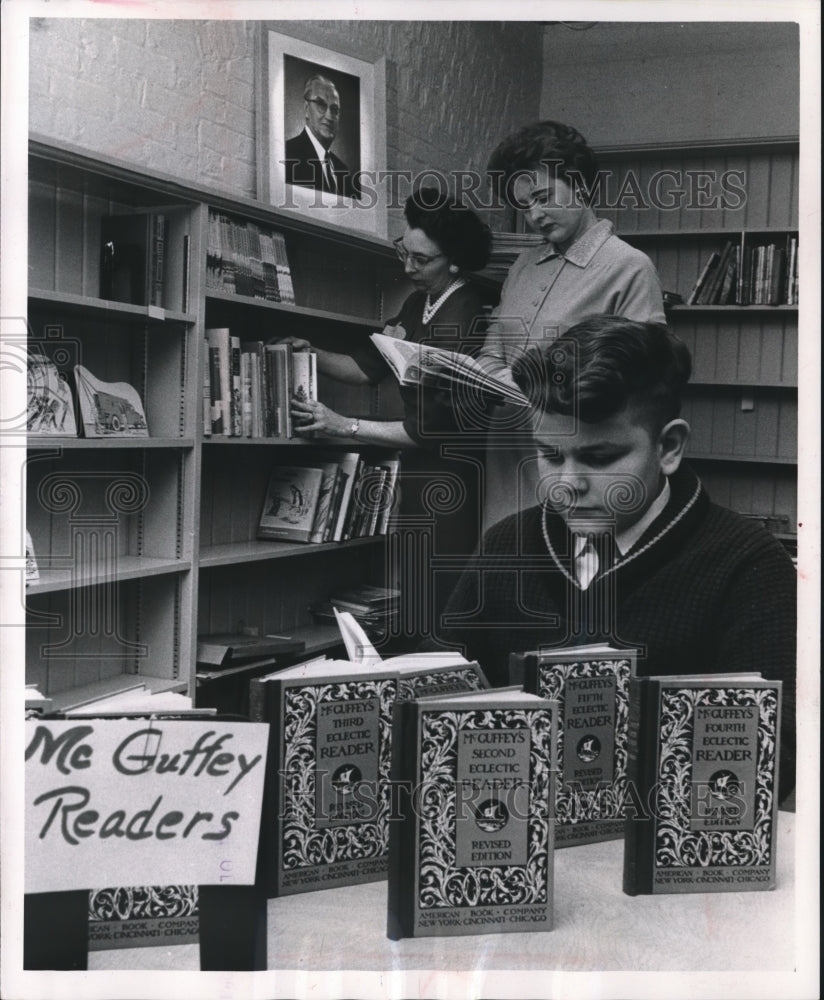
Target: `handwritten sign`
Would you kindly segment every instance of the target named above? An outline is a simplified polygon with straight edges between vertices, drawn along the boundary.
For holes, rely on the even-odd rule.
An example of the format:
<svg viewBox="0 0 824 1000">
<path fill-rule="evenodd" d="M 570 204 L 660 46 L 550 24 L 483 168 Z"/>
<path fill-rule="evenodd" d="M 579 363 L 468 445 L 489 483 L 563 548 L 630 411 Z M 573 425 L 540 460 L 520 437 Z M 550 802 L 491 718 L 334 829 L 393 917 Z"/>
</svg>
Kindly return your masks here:
<svg viewBox="0 0 824 1000">
<path fill-rule="evenodd" d="M 33 720 L 27 723 L 25 889 L 26 893 L 101 888 L 113 885 L 203 884 L 244 885 L 254 881 L 269 726 L 216 720 L 76 719 L 47 721 Z"/>
</svg>

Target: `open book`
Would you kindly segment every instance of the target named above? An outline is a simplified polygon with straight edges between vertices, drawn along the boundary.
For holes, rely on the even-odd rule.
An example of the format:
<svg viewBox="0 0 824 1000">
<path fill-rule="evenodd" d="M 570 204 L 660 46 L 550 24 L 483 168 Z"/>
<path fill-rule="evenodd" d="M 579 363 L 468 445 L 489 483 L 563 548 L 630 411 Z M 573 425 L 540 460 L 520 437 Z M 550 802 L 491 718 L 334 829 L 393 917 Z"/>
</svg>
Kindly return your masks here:
<svg viewBox="0 0 824 1000">
<path fill-rule="evenodd" d="M 511 380 L 507 381 L 486 370 L 485 366 L 469 355 L 432 346 L 396 339 L 385 334 L 373 333 L 371 339 L 393 371 L 401 385 L 426 384 L 444 388 L 454 385 L 462 385 L 487 395 L 521 406 L 529 406 L 529 401 Z"/>
</svg>

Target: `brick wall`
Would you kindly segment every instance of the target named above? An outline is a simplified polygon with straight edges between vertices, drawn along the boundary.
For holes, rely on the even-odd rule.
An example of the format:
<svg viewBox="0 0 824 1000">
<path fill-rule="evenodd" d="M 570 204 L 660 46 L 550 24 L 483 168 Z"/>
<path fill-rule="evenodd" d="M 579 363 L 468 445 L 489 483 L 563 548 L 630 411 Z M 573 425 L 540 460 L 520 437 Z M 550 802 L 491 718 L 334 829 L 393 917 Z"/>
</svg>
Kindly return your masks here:
<svg viewBox="0 0 824 1000">
<path fill-rule="evenodd" d="M 32 20 L 30 38 L 30 127 L 34 131 L 99 152 L 244 196 L 255 196 L 255 44 L 257 24 L 247 21 L 198 21 L 39 18 Z M 541 30 L 528 23 L 462 22 L 319 21 L 315 22 L 267 22 L 274 30 L 363 58 L 387 56 L 387 165 L 389 169 L 456 171 L 483 170 L 489 150 L 511 129 L 537 117 L 541 88 Z"/>
</svg>

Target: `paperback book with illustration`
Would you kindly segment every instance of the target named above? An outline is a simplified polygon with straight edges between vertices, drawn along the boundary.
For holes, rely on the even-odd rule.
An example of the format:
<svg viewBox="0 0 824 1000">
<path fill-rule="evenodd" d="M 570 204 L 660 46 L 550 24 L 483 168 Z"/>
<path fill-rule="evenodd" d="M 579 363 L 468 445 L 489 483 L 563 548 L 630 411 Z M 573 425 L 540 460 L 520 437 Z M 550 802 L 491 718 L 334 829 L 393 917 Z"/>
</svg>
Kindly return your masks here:
<svg viewBox="0 0 824 1000">
<path fill-rule="evenodd" d="M 397 815 L 390 824 L 387 937 L 439 936 L 551 930 L 553 917 L 553 793 L 557 704 L 512 687 L 409 700 L 397 703 L 393 723 L 392 781 Z"/>
<path fill-rule="evenodd" d="M 629 683 L 636 670 L 637 650 L 631 649 L 619 650 L 607 645 L 592 645 L 536 651 L 510 655 L 510 683 L 523 683 L 526 690 L 558 702 L 557 754 L 559 771 L 555 798 L 556 847 L 621 838 L 624 833 L 628 748 Z"/>
<path fill-rule="evenodd" d="M 763 890 L 775 888 L 778 760 L 781 720 L 781 682 L 762 679 L 757 673 L 708 676 L 690 675 L 632 678 L 630 689 L 628 784 L 634 799 L 627 805 L 623 889 L 630 895 L 642 894 Z"/>
</svg>

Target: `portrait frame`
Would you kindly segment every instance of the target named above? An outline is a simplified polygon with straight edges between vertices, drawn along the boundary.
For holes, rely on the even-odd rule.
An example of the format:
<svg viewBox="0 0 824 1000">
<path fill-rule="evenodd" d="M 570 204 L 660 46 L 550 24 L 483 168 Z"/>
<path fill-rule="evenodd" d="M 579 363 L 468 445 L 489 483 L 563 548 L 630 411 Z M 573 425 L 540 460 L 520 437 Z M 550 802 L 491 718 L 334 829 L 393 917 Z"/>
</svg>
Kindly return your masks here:
<svg viewBox="0 0 824 1000">
<path fill-rule="evenodd" d="M 386 57 L 372 59 L 336 51 L 260 26 L 256 89 L 257 103 L 257 198 L 280 211 L 297 213 L 318 222 L 367 232 L 386 239 L 387 235 L 387 210 L 382 175 L 386 168 Z M 340 127 L 330 150 L 345 163 L 352 180 L 360 189 L 360 197 L 347 197 L 340 191 L 331 194 L 304 183 L 288 183 L 286 175 L 286 143 L 304 130 L 303 83 L 314 72 L 324 75 L 337 87 L 341 97 Z"/>
</svg>

